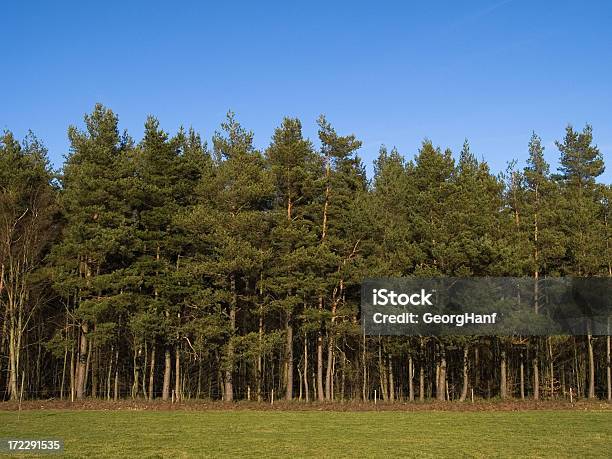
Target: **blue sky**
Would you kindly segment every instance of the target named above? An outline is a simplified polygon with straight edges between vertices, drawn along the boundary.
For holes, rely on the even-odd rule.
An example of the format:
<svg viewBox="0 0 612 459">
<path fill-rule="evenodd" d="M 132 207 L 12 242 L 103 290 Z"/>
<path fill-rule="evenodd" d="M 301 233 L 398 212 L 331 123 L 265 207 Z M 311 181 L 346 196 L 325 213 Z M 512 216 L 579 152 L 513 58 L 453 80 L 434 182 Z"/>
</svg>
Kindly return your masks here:
<svg viewBox="0 0 612 459">
<path fill-rule="evenodd" d="M 208 140 L 230 108 L 245 127 L 254 131 L 257 147 L 264 148 L 284 115 L 300 117 L 306 135 L 316 140 L 316 116 L 323 112 L 340 133 L 354 133 L 365 143 L 360 153 L 370 168 L 381 144 L 396 146 L 407 158 L 413 156 L 424 137 L 457 153 L 466 137 L 478 157 L 486 158 L 496 172 L 504 169 L 508 159 L 525 160 L 527 143 L 533 129 L 543 138 L 548 158 L 555 166 L 558 154 L 553 141 L 561 138 L 568 122 L 581 129 L 587 122 L 593 125 L 595 140 L 609 165 L 602 181 L 612 181 L 612 5 L 606 1 L 505 1 L 337 2 L 150 2 L 6 2 L 2 8 L 0 82 L 0 128 L 9 128 L 21 138 L 31 128 L 48 146 L 53 163 L 58 167 L 69 148 L 65 132 L 69 124 L 82 125 L 82 116 L 100 101 L 119 114 L 121 127 L 140 140 L 146 115 L 157 115 L 163 128 L 173 134 L 180 125 L 192 126 Z"/>
</svg>

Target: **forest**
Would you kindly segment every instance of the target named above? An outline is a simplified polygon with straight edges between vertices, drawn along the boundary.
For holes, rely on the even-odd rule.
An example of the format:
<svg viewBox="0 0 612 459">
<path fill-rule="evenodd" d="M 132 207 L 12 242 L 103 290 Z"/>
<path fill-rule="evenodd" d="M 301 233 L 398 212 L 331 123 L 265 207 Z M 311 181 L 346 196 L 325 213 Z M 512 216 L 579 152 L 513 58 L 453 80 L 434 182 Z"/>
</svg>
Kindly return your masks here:
<svg viewBox="0 0 612 459">
<path fill-rule="evenodd" d="M 360 285 L 364 278 L 421 276 L 612 277 L 611 185 L 599 180 L 605 166 L 590 125 L 578 130 L 568 126 L 557 142 L 559 169 L 552 171 L 537 133 L 524 138 L 528 159 L 524 167 L 511 160 L 503 173 L 492 173 L 486 161 L 471 150 L 467 139 L 459 153 L 441 149 L 427 139 L 409 156 L 382 146 L 369 179 L 358 153 L 361 143 L 355 135 L 340 133 L 321 115 L 316 142 L 304 137 L 299 119 L 285 118 L 275 130 L 268 147 L 263 152 L 254 147 L 253 134 L 229 113 L 208 144 L 191 128 L 169 135 L 154 117 L 147 117 L 140 142 L 120 129 L 118 115 L 98 103 L 81 126 L 68 128 L 70 150 L 60 171 L 53 170 L 44 144 L 31 133 L 21 140 L 6 130 L 0 139 L 0 398 L 7 400 L 50 399 L 226 400 L 370 401 L 376 397 L 385 402 L 437 400 L 570 398 L 612 399 L 610 336 L 445 336 L 385 337 L 364 335 L 360 322 Z"/>
</svg>

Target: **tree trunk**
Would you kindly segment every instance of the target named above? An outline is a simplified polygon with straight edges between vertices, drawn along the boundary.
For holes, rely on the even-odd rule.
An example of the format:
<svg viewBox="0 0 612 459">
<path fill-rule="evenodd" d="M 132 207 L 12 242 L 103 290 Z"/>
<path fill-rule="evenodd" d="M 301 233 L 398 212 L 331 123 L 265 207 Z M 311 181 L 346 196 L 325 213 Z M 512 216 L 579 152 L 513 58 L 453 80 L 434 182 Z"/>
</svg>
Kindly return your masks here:
<svg viewBox="0 0 612 459">
<path fill-rule="evenodd" d="M 534 356 L 532 360 L 533 376 L 533 396 L 534 400 L 539 400 L 539 373 L 538 350 L 538 346 L 536 346 Z"/>
<path fill-rule="evenodd" d="M 500 371 L 500 395 L 501 399 L 507 399 L 507 369 L 506 352 L 503 348 L 501 352 Z"/>
<path fill-rule="evenodd" d="M 414 386 L 413 382 L 414 368 L 413 358 L 412 354 L 409 355 L 408 366 L 408 378 L 409 400 L 413 402 L 415 398 L 414 393 Z"/>
<path fill-rule="evenodd" d="M 9 336 L 9 398 L 16 401 L 19 397 L 18 384 L 18 375 L 17 352 L 16 325 L 14 324 L 15 320 L 12 313 L 10 317 Z"/>
<path fill-rule="evenodd" d="M 554 398 L 555 394 L 554 383 L 554 365 L 552 347 L 552 337 L 549 336 L 547 339 L 548 344 L 549 362 L 550 384 L 550 393 L 551 398 Z"/>
<path fill-rule="evenodd" d="M 151 353 L 150 368 L 149 379 L 148 398 L 149 400 L 153 400 L 154 396 L 154 384 L 155 366 L 156 350 L 156 346 L 154 342 Z"/>
<path fill-rule="evenodd" d="M 224 401 L 230 402 L 233 401 L 233 381 L 234 355 L 234 339 L 236 332 L 236 320 L 237 298 L 236 281 L 235 274 L 231 274 L 230 281 L 230 287 L 232 295 L 229 312 L 230 322 L 230 337 L 227 348 L 227 359 L 225 372 L 224 393 Z"/>
<path fill-rule="evenodd" d="M 308 352 L 307 337 L 305 334 L 304 339 L 304 355 L 303 374 L 304 384 L 305 398 L 308 403 L 309 400 L 309 395 L 308 372 Z"/>
<path fill-rule="evenodd" d="M 62 375 L 60 393 L 60 399 L 63 400 L 64 398 L 64 392 L 65 382 L 66 372 L 67 360 L 68 350 L 67 343 L 65 346 L 63 364 Z"/>
<path fill-rule="evenodd" d="M 94 399 L 98 396 L 99 390 L 99 376 L 98 359 L 99 349 L 96 343 L 94 338 L 91 342 L 90 346 L 91 362 L 91 376 L 92 380 L 91 395 Z M 94 325 L 94 334 L 95 332 L 95 323 Z"/>
<path fill-rule="evenodd" d="M 612 379 L 611 356 L 611 338 L 609 334 L 606 338 L 606 358 L 607 380 L 607 400 L 612 402 Z M 608 317 L 608 321 L 610 320 Z"/>
<path fill-rule="evenodd" d="M 143 396 L 145 400 L 148 398 L 147 379 L 148 375 L 147 376 L 148 356 L 148 344 L 146 340 L 145 339 L 144 348 L 144 357 L 142 360 L 143 364 L 142 371 L 142 377 L 141 384 L 142 388 Z"/>
<path fill-rule="evenodd" d="M 463 352 L 463 380 L 462 389 L 459 401 L 465 401 L 467 397 L 468 388 L 469 382 L 468 359 L 469 355 L 469 349 L 467 344 L 465 344 Z"/>
<path fill-rule="evenodd" d="M 589 376 L 589 381 L 588 398 L 591 399 L 595 398 L 595 370 L 594 363 L 593 342 L 592 344 L 593 338 L 589 327 L 589 332 L 587 337 L 588 349 L 588 354 Z"/>
<path fill-rule="evenodd" d="M 110 401 L 111 397 L 111 390 L 112 372 L 113 362 L 114 346 L 111 345 L 110 360 L 109 358 L 106 377 L 106 397 L 107 401 Z"/>
<path fill-rule="evenodd" d="M 332 381 L 333 375 L 334 343 L 333 330 L 332 332 L 333 324 L 328 333 L 328 341 L 327 364 L 325 380 L 325 400 L 332 400 Z"/>
<path fill-rule="evenodd" d="M 322 228 L 320 244 L 323 244 L 327 235 L 328 213 L 330 194 L 330 183 L 329 179 L 331 172 L 331 157 L 326 157 L 325 166 L 325 180 L 326 184 L 324 204 L 323 209 Z M 322 330 L 320 329 L 318 333 L 317 342 L 317 395 L 319 401 L 323 401 L 325 397 L 323 389 L 323 339 Z M 322 312 L 323 308 L 323 297 L 319 295 L 319 311 Z"/>
<path fill-rule="evenodd" d="M 419 400 L 424 402 L 425 398 L 425 372 L 424 367 L 421 363 L 420 367 L 419 376 Z"/>
<path fill-rule="evenodd" d="M 70 399 L 72 403 L 75 399 L 76 391 L 76 387 L 75 364 L 75 352 L 74 331 L 73 334 L 73 338 L 71 348 L 70 371 Z"/>
<path fill-rule="evenodd" d="M 9 396 L 11 400 L 16 400 L 20 398 L 19 374 L 20 366 L 20 358 L 21 344 L 23 332 L 23 325 L 24 293 L 19 291 L 26 288 L 22 286 L 19 286 L 22 275 L 18 269 L 9 269 L 9 280 L 8 284 L 12 287 L 7 288 L 7 295 L 8 299 L 7 303 L 5 321 L 9 321 Z M 4 277 L 4 272 L 2 272 L 2 277 Z"/>
<path fill-rule="evenodd" d="M 180 380 L 180 373 L 181 375 L 180 366 L 180 348 L 179 343 L 175 343 L 175 391 L 176 401 L 178 402 L 182 400 L 182 394 Z"/>
<path fill-rule="evenodd" d="M 368 399 L 367 385 L 367 381 L 366 348 L 366 342 L 365 329 L 362 336 L 363 337 L 362 342 L 362 398 L 364 402 Z"/>
<path fill-rule="evenodd" d="M 525 392 L 524 371 L 524 363 L 523 354 L 521 351 L 520 358 L 520 394 L 521 400 L 525 400 Z"/>
<path fill-rule="evenodd" d="M 131 393 L 132 399 L 136 399 L 139 389 L 139 368 L 140 368 L 138 360 L 141 352 L 140 345 L 138 348 L 134 348 L 133 361 L 133 381 Z"/>
<path fill-rule="evenodd" d="M 84 376 L 84 380 L 83 385 L 84 389 L 84 393 L 85 395 L 86 391 L 88 384 L 88 376 L 90 372 L 91 355 L 92 353 L 93 343 L 91 340 L 88 344 L 87 358 L 86 361 Z"/>
<path fill-rule="evenodd" d="M 324 398 L 323 381 L 323 341 L 322 330 L 318 331 L 316 347 L 317 346 L 317 397 L 319 401 L 323 401 L 325 397 Z M 323 299 L 321 296 L 319 299 L 319 310 L 322 311 L 323 303 Z"/>
<path fill-rule="evenodd" d="M 165 401 L 169 400 L 170 396 L 171 367 L 171 354 L 170 350 L 167 346 L 165 352 L 163 385 L 162 394 L 162 400 Z"/>
<path fill-rule="evenodd" d="M 262 354 L 263 338 L 264 327 L 263 325 L 264 321 L 263 298 L 263 274 L 260 273 L 259 301 L 260 301 L 258 313 L 258 343 L 256 367 L 256 395 L 258 403 L 262 401 L 262 385 L 263 371 L 262 363 L 263 358 Z"/>
<path fill-rule="evenodd" d="M 330 329 L 327 339 L 327 367 L 325 373 L 325 400 L 331 400 L 332 398 L 331 394 L 332 374 L 332 363 L 334 356 L 334 337 L 332 336 L 332 332 Z"/>
<path fill-rule="evenodd" d="M 290 313 L 287 312 L 285 322 L 286 339 L 285 346 L 285 378 L 286 390 L 285 397 L 289 402 L 293 397 L 293 366 L 294 362 L 293 351 L 293 330 Z"/>
<path fill-rule="evenodd" d="M 256 380 L 257 401 L 260 402 L 262 401 L 262 389 L 263 367 L 263 358 L 262 354 L 263 338 L 263 305 L 261 305 L 259 311 L 258 343 L 259 345 L 257 353 Z"/>
<path fill-rule="evenodd" d="M 388 354 L 387 357 L 388 367 L 389 389 L 389 401 L 394 402 L 395 398 L 395 394 L 394 377 L 392 362 L 392 358 L 390 354 Z"/>
<path fill-rule="evenodd" d="M 117 402 L 119 393 L 118 394 L 119 388 L 119 350 L 117 349 L 115 353 L 115 367 L 114 388 L 114 394 L 113 398 L 115 402 L 116 400 Z"/>
<path fill-rule="evenodd" d="M 381 392 L 380 396 L 383 401 L 386 401 L 388 398 L 388 389 L 387 368 L 383 361 L 382 355 L 383 353 L 382 346 L 382 342 L 379 336 L 378 347 L 378 358 L 379 376 Z"/>
<path fill-rule="evenodd" d="M 81 326 L 80 345 L 79 350 L 76 383 L 76 398 L 80 400 L 84 398 L 87 359 L 88 351 L 88 339 L 87 335 L 88 331 L 88 324 L 84 322 Z"/>
<path fill-rule="evenodd" d="M 424 356 L 424 343 L 423 338 L 420 338 L 420 349 L 421 361 L 419 367 L 420 367 L 419 374 L 419 400 L 424 402 L 425 398 L 425 379 Z"/>
<path fill-rule="evenodd" d="M 341 384 L 340 397 L 341 401 L 345 401 L 345 395 L 346 373 L 346 364 L 347 360 L 346 358 L 345 345 L 344 345 L 341 353 L 342 357 L 341 374 Z"/>
<path fill-rule="evenodd" d="M 446 372 L 447 366 L 445 352 L 443 345 L 442 347 L 440 357 L 439 371 L 437 379 L 436 396 L 437 400 L 442 401 L 446 400 Z"/>
</svg>

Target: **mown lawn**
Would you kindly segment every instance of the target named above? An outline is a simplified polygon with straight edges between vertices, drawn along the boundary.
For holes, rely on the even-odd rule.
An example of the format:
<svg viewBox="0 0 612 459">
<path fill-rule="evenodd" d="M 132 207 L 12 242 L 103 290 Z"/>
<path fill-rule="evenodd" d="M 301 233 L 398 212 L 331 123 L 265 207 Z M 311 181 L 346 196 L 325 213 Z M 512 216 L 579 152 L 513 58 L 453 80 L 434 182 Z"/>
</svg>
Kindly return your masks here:
<svg viewBox="0 0 612 459">
<path fill-rule="evenodd" d="M 14 437 L 29 438 L 56 437 L 65 441 L 65 455 L 69 457 L 97 456 L 108 457 L 304 457 L 556 457 L 610 457 L 612 450 L 612 411 L 440 412 L 356 412 L 308 411 L 92 411 L 43 410 L 18 412 L 0 411 L 0 438 Z"/>
</svg>

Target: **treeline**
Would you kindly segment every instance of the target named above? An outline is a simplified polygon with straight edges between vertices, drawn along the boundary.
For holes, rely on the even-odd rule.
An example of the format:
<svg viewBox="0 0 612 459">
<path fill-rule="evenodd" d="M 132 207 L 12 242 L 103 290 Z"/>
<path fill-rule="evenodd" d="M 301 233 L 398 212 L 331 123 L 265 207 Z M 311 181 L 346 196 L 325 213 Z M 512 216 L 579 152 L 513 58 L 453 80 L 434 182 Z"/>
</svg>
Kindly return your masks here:
<svg viewBox="0 0 612 459">
<path fill-rule="evenodd" d="M 146 120 L 144 138 L 137 143 L 118 127 L 118 117 L 100 104 L 85 119 L 85 130 L 69 127 L 70 151 L 60 175 L 51 170 L 43 145 L 31 134 L 21 142 L 5 131 L 0 144 L 0 295 L 2 327 L 0 347 L 0 386 L 4 399 L 57 398 L 237 399 L 370 400 L 376 396 L 385 400 L 451 400 L 478 397 L 554 398 L 559 396 L 611 398 L 610 337 L 585 336 L 527 337 L 364 337 L 359 323 L 359 288 L 364 277 L 429 276 L 612 276 L 610 213 L 611 185 L 596 182 L 604 170 L 603 157 L 594 143 L 590 125 L 578 132 L 569 126 L 558 144 L 561 167 L 554 174 L 545 160 L 540 139 L 534 133 L 528 145 L 529 158 L 523 170 L 511 164 L 506 172 L 495 176 L 465 143 L 457 157 L 425 140 L 412 160 L 382 147 L 370 182 L 357 152 L 362 144 L 352 135 L 339 135 L 323 116 L 318 121 L 319 148 L 303 136 L 300 120 L 285 118 L 262 153 L 253 146 L 253 134 L 242 127 L 231 112 L 208 146 L 191 128 L 170 137 L 151 116 Z"/>
</svg>

